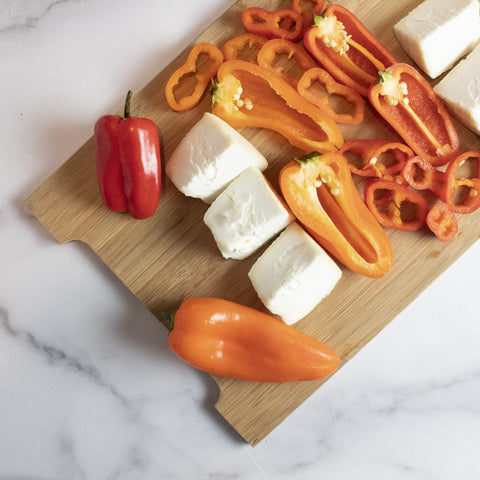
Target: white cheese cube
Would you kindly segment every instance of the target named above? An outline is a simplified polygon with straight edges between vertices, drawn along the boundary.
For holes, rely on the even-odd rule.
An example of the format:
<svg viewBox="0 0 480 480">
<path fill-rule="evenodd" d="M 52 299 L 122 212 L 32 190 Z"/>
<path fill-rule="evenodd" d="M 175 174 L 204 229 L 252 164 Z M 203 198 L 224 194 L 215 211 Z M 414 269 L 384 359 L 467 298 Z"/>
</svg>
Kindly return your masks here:
<svg viewBox="0 0 480 480">
<path fill-rule="evenodd" d="M 260 299 L 271 312 L 281 317 L 285 323 L 292 324 L 298 321 L 312 311 L 319 302 L 330 293 L 340 279 L 342 274 L 340 269 L 317 242 L 312 239 L 297 223 L 293 222 L 272 243 L 255 262 L 248 275 Z"/>
<path fill-rule="evenodd" d="M 443 78 L 433 89 L 445 103 L 452 114 L 466 126 L 480 136 L 480 44 L 470 53 L 466 59 L 462 61 Z"/>
<path fill-rule="evenodd" d="M 256 167 L 249 167 L 234 180 L 230 184 L 216 199 L 207 210 L 204 216 L 204 221 L 211 231 L 220 251 L 225 258 L 242 259 L 246 258 L 282 230 L 293 220 L 293 216 L 283 201 L 271 186 L 262 173 Z"/>
<path fill-rule="evenodd" d="M 244 170 L 252 165 L 262 171 L 266 169 L 268 164 L 264 156 L 238 132 L 220 118 L 207 112 L 192 128 L 180 142 L 166 165 L 166 174 L 178 189 L 187 196 L 198 198 L 210 204 L 226 186 Z"/>
<path fill-rule="evenodd" d="M 393 27 L 395 35 L 405 51 L 423 71 L 433 79 L 452 67 L 458 59 L 471 50 L 480 37 L 480 17 L 478 0 L 426 0 L 413 10 Z"/>
</svg>

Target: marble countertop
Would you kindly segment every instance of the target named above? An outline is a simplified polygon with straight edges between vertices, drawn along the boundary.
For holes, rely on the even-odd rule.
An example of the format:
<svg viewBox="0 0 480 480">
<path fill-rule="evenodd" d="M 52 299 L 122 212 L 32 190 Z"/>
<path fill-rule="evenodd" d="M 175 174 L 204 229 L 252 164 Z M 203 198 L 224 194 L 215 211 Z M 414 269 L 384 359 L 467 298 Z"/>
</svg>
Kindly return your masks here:
<svg viewBox="0 0 480 480">
<path fill-rule="evenodd" d="M 459 478 L 466 480 L 480 479 L 480 329 L 478 301 L 480 278 L 480 242 L 476 243 L 369 344 L 255 448 L 245 443 L 215 410 L 217 387 L 208 375 L 186 366 L 167 349 L 167 332 L 88 248 L 76 242 L 60 246 L 23 205 L 24 199 L 91 136 L 93 123 L 100 115 L 116 110 L 128 89 L 139 90 L 234 1 L 230 0 L 122 0 L 0 0 L 1 173 L 0 178 L 0 480 L 219 479 L 398 479 L 431 480 Z"/>
</svg>

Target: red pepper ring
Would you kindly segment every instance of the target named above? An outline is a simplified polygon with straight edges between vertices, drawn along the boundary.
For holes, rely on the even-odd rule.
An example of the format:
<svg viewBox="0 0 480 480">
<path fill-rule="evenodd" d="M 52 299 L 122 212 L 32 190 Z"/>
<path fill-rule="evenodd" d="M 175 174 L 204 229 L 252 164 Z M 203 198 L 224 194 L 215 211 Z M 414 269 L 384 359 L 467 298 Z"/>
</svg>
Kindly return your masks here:
<svg viewBox="0 0 480 480">
<path fill-rule="evenodd" d="M 405 144 L 388 140 L 362 139 L 356 139 L 345 142 L 339 153 L 344 154 L 349 161 L 349 167 L 352 173 L 360 176 L 381 178 L 392 177 L 401 172 L 408 159 L 414 156 L 414 152 Z M 348 153 L 359 156 L 362 162 L 353 163 Z M 381 161 L 384 154 L 388 154 L 388 159 L 385 159 L 385 163 Z"/>
<path fill-rule="evenodd" d="M 303 97 L 319 108 L 324 110 L 332 116 L 337 123 L 355 125 L 361 123 L 364 118 L 365 103 L 362 97 L 352 88 L 337 82 L 326 70 L 316 67 L 308 70 L 302 75 L 297 84 L 297 92 Z M 342 98 L 345 103 L 350 104 L 346 112 L 338 111 L 341 108 L 334 108 L 329 102 L 329 96 L 336 95 Z M 318 82 L 325 90 L 328 95 L 319 95 L 310 89 Z"/>
<path fill-rule="evenodd" d="M 262 36 L 251 33 L 246 33 L 233 38 L 232 38 L 225 42 L 222 48 L 224 59 L 224 61 L 233 60 L 242 60 L 257 63 L 257 56 L 259 51 L 268 40 L 268 39 Z M 243 55 L 240 55 L 242 51 Z"/>
<path fill-rule="evenodd" d="M 453 212 L 464 214 L 471 213 L 480 207 L 480 152 L 476 151 L 467 151 L 460 155 L 450 162 L 445 171 L 445 181 L 443 191 L 443 198 L 445 202 Z M 476 166 L 473 166 L 473 172 L 468 172 L 468 174 L 463 174 L 459 171 L 461 167 L 469 161 L 476 162 Z"/>
<path fill-rule="evenodd" d="M 411 187 L 417 190 L 429 190 L 437 197 L 441 199 L 443 198 L 443 187 L 445 180 L 445 173 L 433 167 L 430 162 L 419 156 L 412 156 L 405 164 L 402 170 L 402 176 Z"/>
<path fill-rule="evenodd" d="M 215 45 L 208 43 L 199 43 L 190 52 L 184 64 L 172 74 L 166 84 L 165 93 L 166 99 L 169 105 L 173 110 L 181 112 L 189 110 L 199 104 L 212 79 L 216 74 L 219 67 L 223 62 L 223 54 Z M 189 76 L 193 76 L 195 81 L 193 92 L 187 96 L 176 95 L 176 90 L 179 89 L 183 79 L 187 80 Z M 201 58 L 204 54 L 208 57 L 208 65 L 201 65 Z M 191 82 L 185 81 L 186 84 Z"/>
<path fill-rule="evenodd" d="M 449 241 L 454 238 L 458 231 L 458 223 L 454 214 L 446 204 L 442 202 L 439 202 L 434 205 L 427 214 L 426 221 L 428 227 L 440 241 L 445 242 Z"/>
<path fill-rule="evenodd" d="M 365 202 L 372 213 L 379 223 L 385 227 L 405 231 L 412 231 L 420 229 L 425 225 L 428 206 L 427 200 L 417 192 L 405 186 L 390 180 L 380 179 L 373 179 L 366 183 L 364 190 L 364 196 Z"/>
<path fill-rule="evenodd" d="M 304 31 L 308 28 L 312 26 L 314 21 L 313 16 L 314 14 L 319 15 L 323 12 L 325 4 L 324 5 L 324 0 L 310 0 L 309 2 L 302 0 L 293 0 L 291 8 L 294 11 L 302 14 L 304 27 Z"/>
<path fill-rule="evenodd" d="M 304 72 L 317 66 L 313 59 L 303 47 L 302 45 L 283 39 L 273 39 L 267 41 L 260 50 L 257 56 L 257 63 L 261 66 L 276 74 L 296 88 L 300 77 L 289 72 L 300 70 Z M 293 65 L 291 69 L 288 64 L 286 69 L 281 66 L 276 66 L 277 60 L 282 54 L 287 56 L 287 61 Z"/>
<path fill-rule="evenodd" d="M 158 205 L 161 193 L 161 164 L 159 134 L 156 124 L 150 119 L 130 116 L 130 99 L 133 92 L 129 91 L 126 98 L 124 112 L 124 118 L 116 115 L 106 115 L 99 118 L 94 126 L 94 133 L 96 152 L 96 169 L 99 188 L 104 203 L 109 210 L 116 212 L 128 212 L 133 218 L 144 219 L 153 215 Z"/>
<path fill-rule="evenodd" d="M 242 15 L 242 23 L 247 32 L 260 35 L 270 39 L 277 38 L 283 38 L 290 41 L 295 42 L 299 41 L 302 37 L 303 33 L 303 19 L 302 14 L 289 9 L 282 9 L 274 11 L 270 11 L 259 7 L 250 7 L 243 10 Z"/>
</svg>

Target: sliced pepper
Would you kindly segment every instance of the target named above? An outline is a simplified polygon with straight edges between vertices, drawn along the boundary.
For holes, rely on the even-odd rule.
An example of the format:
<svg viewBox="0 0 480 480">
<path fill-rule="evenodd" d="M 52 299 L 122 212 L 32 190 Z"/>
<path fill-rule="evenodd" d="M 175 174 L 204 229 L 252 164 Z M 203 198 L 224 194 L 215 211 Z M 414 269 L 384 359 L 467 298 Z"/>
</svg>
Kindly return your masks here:
<svg viewBox="0 0 480 480">
<path fill-rule="evenodd" d="M 158 205 L 161 193 L 161 177 L 162 177 L 159 134 L 156 124 L 151 119 L 135 117 L 130 115 L 130 100 L 133 92 L 129 91 L 126 98 L 123 117 L 116 115 L 105 115 L 99 118 L 95 124 L 94 132 L 96 159 L 96 169 L 99 188 L 104 203 L 109 210 L 116 212 L 128 212 L 133 218 L 144 219 L 152 216 Z"/>
<path fill-rule="evenodd" d="M 187 57 L 185 63 L 172 74 L 166 83 L 165 94 L 167 102 L 173 110 L 183 112 L 191 109 L 199 104 L 212 79 L 223 61 L 223 54 L 216 46 L 210 43 L 200 43 L 193 47 Z M 188 79 L 193 76 L 194 81 L 192 93 L 188 93 L 188 89 L 192 87 Z M 205 56 L 209 59 L 205 62 L 203 58 Z M 183 88 L 180 85 L 185 84 Z"/>
<path fill-rule="evenodd" d="M 253 127 L 269 129 L 281 134 L 293 145 L 305 151 L 310 151 L 314 149 L 320 151 L 336 151 L 343 143 L 342 133 L 333 119 L 301 97 L 295 89 L 275 74 L 257 65 L 239 60 L 232 60 L 223 63 L 217 72 L 217 81 L 212 90 L 212 113 L 216 115 L 234 127 Z"/>
<path fill-rule="evenodd" d="M 354 14 L 347 9 L 339 5 L 330 5 L 322 16 L 313 14 L 315 24 L 304 33 L 304 43 L 307 50 L 320 62 L 323 67 L 339 81 L 355 89 L 361 95 L 367 98 L 369 85 L 376 81 L 378 70 L 384 70 L 397 61 L 393 55 L 360 21 Z"/>
<path fill-rule="evenodd" d="M 302 37 L 303 33 L 303 21 L 302 14 L 289 9 L 282 9 L 274 11 L 270 11 L 259 7 L 250 7 L 242 10 L 242 23 L 247 32 L 256 34 L 270 39 L 277 38 L 281 38 L 295 42 L 299 41 Z"/>
<path fill-rule="evenodd" d="M 412 156 L 405 164 L 402 171 L 402 176 L 411 187 L 417 190 L 429 190 L 436 196 L 442 199 L 444 194 L 445 173 L 435 168 L 430 162 L 419 156 Z"/>
<path fill-rule="evenodd" d="M 388 140 L 366 139 L 354 139 L 346 142 L 339 152 L 346 156 L 349 163 L 349 167 L 352 173 L 361 176 L 382 178 L 385 177 L 394 176 L 400 172 L 408 159 L 414 156 L 414 152 L 405 144 Z M 360 161 L 354 163 L 347 154 L 352 154 Z"/>
<path fill-rule="evenodd" d="M 445 179 L 443 193 L 443 197 L 444 201 L 453 212 L 465 214 L 471 213 L 480 207 L 480 152 L 476 151 L 468 151 L 463 153 L 450 162 L 445 171 Z M 471 172 L 462 173 L 461 168 L 463 165 L 463 168 L 470 167 Z"/>
<path fill-rule="evenodd" d="M 313 22 L 313 14 L 319 15 L 323 12 L 324 8 L 324 0 L 293 0 L 291 8 L 294 11 L 302 14 L 303 20 L 303 27 L 304 31 L 312 26 Z"/>
<path fill-rule="evenodd" d="M 354 89 L 338 82 L 325 70 L 319 67 L 315 67 L 308 70 L 302 75 L 297 84 L 297 90 L 300 94 L 303 97 L 319 108 L 324 110 L 332 116 L 337 123 L 355 125 L 361 123 L 364 117 L 364 100 Z M 347 108 L 343 109 L 338 107 L 334 108 L 329 102 L 332 96 L 340 97 L 347 104 Z M 319 95 L 310 89 L 318 83 L 323 87 L 327 95 Z"/>
<path fill-rule="evenodd" d="M 223 44 L 222 49 L 224 61 L 238 59 L 257 63 L 257 59 L 258 53 L 263 46 L 268 40 L 268 39 L 262 36 L 251 33 L 246 33 L 230 39 Z"/>
<path fill-rule="evenodd" d="M 445 242 L 449 241 L 454 238 L 458 231 L 458 222 L 454 214 L 446 204 L 442 202 L 437 202 L 430 210 L 427 215 L 426 220 L 427 225 L 430 229 L 440 241 Z"/>
<path fill-rule="evenodd" d="M 296 88 L 300 77 L 306 71 L 317 66 L 315 62 L 302 45 L 282 39 L 272 39 L 267 42 L 260 50 L 257 57 L 257 61 L 259 65 L 275 73 Z M 287 70 L 282 66 L 276 66 L 277 61 L 281 55 L 286 55 L 288 62 L 292 64 L 287 66 Z"/>
<path fill-rule="evenodd" d="M 420 229 L 425 225 L 428 208 L 428 204 L 425 198 L 415 191 L 406 186 L 390 180 L 380 179 L 372 179 L 365 184 L 364 191 L 365 203 L 379 223 L 385 227 L 405 231 L 412 231 Z"/>
<path fill-rule="evenodd" d="M 388 237 L 364 203 L 354 183 L 345 157 L 337 153 L 320 154 L 316 151 L 290 162 L 282 168 L 279 177 L 281 191 L 292 212 L 318 242 L 342 263 L 356 273 L 373 278 L 380 278 L 391 269 L 393 262 L 393 252 Z"/>
<path fill-rule="evenodd" d="M 168 342 L 170 349 L 179 357 L 190 365 L 212 374 L 249 381 L 280 383 L 291 381 L 314 380 L 326 377 L 336 369 L 340 361 L 335 352 L 314 338 L 272 316 L 245 306 L 224 299 L 208 298 L 189 298 L 183 302 L 173 317 Z"/>
<path fill-rule="evenodd" d="M 370 87 L 369 98 L 372 105 L 412 149 L 416 154 L 424 158 L 435 166 L 447 164 L 457 153 L 459 148 L 459 138 L 451 118 L 443 103 L 430 85 L 415 68 L 407 64 L 398 63 L 379 73 L 379 78 L 376 83 Z"/>
</svg>

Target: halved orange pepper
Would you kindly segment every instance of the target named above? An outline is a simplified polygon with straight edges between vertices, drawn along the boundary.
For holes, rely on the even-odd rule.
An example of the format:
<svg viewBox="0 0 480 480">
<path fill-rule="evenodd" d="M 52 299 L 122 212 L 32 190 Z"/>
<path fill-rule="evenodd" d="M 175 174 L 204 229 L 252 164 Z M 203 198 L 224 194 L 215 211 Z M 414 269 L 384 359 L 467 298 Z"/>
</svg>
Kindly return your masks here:
<svg viewBox="0 0 480 480">
<path fill-rule="evenodd" d="M 352 173 L 361 176 L 382 178 L 386 176 L 393 176 L 401 172 L 407 160 L 415 155 L 413 151 L 405 144 L 388 140 L 366 139 L 354 139 L 346 142 L 339 152 L 346 156 L 349 163 L 349 167 Z M 361 162 L 356 162 L 350 161 L 348 153 L 360 157 Z M 384 154 L 389 155 L 388 164 L 381 161 Z"/>
<path fill-rule="evenodd" d="M 165 94 L 167 102 L 172 109 L 176 111 L 187 111 L 199 104 L 212 79 L 223 61 L 223 53 L 214 45 L 206 42 L 198 44 L 190 51 L 184 64 L 179 68 L 170 76 L 165 88 Z M 175 94 L 178 88 L 183 80 L 187 80 L 189 76 L 194 76 L 194 82 L 193 93 L 184 96 Z M 200 65 L 203 56 L 208 56 L 208 62 L 206 66 Z"/>
<path fill-rule="evenodd" d="M 364 118 L 364 100 L 354 89 L 338 82 L 325 70 L 319 67 L 315 67 L 308 70 L 302 75 L 297 84 L 297 90 L 300 94 L 303 97 L 319 108 L 324 110 L 332 116 L 337 123 L 355 125 L 361 123 Z M 335 95 L 341 97 L 349 106 L 343 111 L 339 111 L 339 107 L 335 108 L 329 103 L 329 97 Z M 327 95 L 320 95 L 309 89 L 317 83 L 324 87 Z"/>
<path fill-rule="evenodd" d="M 212 113 L 221 118 L 233 127 L 253 127 L 269 129 L 281 134 L 293 145 L 305 151 L 317 150 L 322 152 L 329 151 L 335 151 L 343 145 L 343 136 L 338 126 L 331 117 L 314 106 L 298 94 L 296 90 L 284 80 L 273 73 L 258 65 L 239 60 L 232 60 L 223 63 L 217 71 L 217 80 L 212 91 Z"/>
<path fill-rule="evenodd" d="M 316 67 L 316 63 L 301 44 L 295 43 L 282 39 L 273 39 L 266 42 L 259 51 L 257 57 L 257 61 L 259 65 L 275 73 L 296 88 L 301 75 L 308 70 Z M 277 61 L 281 55 L 286 55 L 288 60 L 291 64 L 292 68 L 285 69 L 283 66 L 276 66 Z M 296 73 L 300 70 L 300 74 Z"/>
<path fill-rule="evenodd" d="M 263 46 L 268 40 L 268 39 L 262 36 L 251 33 L 246 33 L 232 38 L 228 40 L 223 44 L 222 49 L 224 61 L 237 59 L 249 61 L 257 64 L 257 59 L 258 53 Z"/>
<path fill-rule="evenodd" d="M 437 166 L 446 164 L 457 154 L 459 147 L 459 138 L 451 118 L 441 99 L 421 74 L 413 67 L 407 64 L 398 63 L 379 73 L 379 80 L 370 87 L 369 94 L 370 103 L 410 147 L 418 155 L 429 161 L 432 165 Z"/>
<path fill-rule="evenodd" d="M 365 98 L 368 94 L 368 88 L 377 78 L 377 72 L 386 68 L 397 61 L 393 54 L 372 34 L 354 14 L 347 9 L 339 5 L 330 5 L 322 16 L 313 15 L 314 25 L 305 32 L 303 40 L 306 48 L 322 65 L 330 73 L 339 81 L 353 88 Z"/>
<path fill-rule="evenodd" d="M 373 278 L 380 278 L 391 269 L 393 262 L 393 252 L 389 239 L 363 201 L 354 183 L 345 157 L 338 153 L 321 154 L 316 151 L 290 162 L 282 168 L 279 177 L 281 191 L 291 211 L 317 241 L 342 263 L 356 273 Z"/>
<path fill-rule="evenodd" d="M 299 41 L 302 37 L 303 33 L 303 19 L 302 14 L 289 9 L 282 9 L 274 11 L 270 11 L 259 7 L 250 7 L 242 10 L 242 23 L 247 32 L 260 35 L 270 39 L 277 38 L 283 38 L 295 42 Z"/>
</svg>

